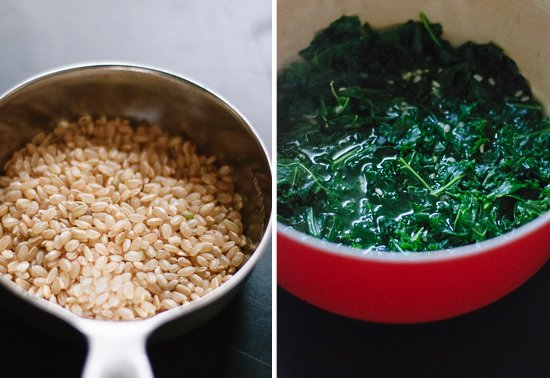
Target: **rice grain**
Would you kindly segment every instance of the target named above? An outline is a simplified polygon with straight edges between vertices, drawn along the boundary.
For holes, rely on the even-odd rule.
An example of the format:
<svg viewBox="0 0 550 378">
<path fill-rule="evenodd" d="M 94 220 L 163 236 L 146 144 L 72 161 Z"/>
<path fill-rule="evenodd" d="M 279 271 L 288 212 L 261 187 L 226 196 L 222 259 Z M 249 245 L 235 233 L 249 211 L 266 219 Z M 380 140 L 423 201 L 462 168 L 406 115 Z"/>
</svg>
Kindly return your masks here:
<svg viewBox="0 0 550 378">
<path fill-rule="evenodd" d="M 77 316 L 116 320 L 127 320 L 144 318 L 198 299 L 220 286 L 246 261 L 251 251 L 243 234 L 243 224 L 239 210 L 244 199 L 235 192 L 231 166 L 214 166 L 215 157 L 198 156 L 194 145 L 178 137 L 171 138 L 157 126 L 141 124 L 134 127 L 126 120 L 101 118 L 97 120 L 85 115 L 73 123 L 62 120 L 52 134 L 40 133 L 5 164 L 5 176 L 0 177 L 0 274 L 34 295 L 65 307 Z"/>
</svg>

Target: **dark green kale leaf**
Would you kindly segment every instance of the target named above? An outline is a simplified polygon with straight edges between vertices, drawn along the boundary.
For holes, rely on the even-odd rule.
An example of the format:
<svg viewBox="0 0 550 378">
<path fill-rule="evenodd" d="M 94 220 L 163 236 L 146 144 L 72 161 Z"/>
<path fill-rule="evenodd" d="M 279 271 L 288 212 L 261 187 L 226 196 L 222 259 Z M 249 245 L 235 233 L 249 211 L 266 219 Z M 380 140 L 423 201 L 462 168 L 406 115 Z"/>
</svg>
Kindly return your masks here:
<svg viewBox="0 0 550 378">
<path fill-rule="evenodd" d="M 367 24 L 362 25 L 357 17 L 344 16 L 319 33 L 309 47 L 300 52 L 302 59 L 288 66 L 278 78 L 278 158 L 277 165 L 278 217 L 281 222 L 317 237 L 359 248 L 386 251 L 421 251 L 455 247 L 497 236 L 524 224 L 550 209 L 550 119 L 544 117 L 541 104 L 534 99 L 526 79 L 519 73 L 516 65 L 497 45 L 468 42 L 456 48 L 442 38 L 442 25 L 430 23 L 422 13 L 420 22 L 411 21 L 381 32 L 375 31 Z"/>
</svg>

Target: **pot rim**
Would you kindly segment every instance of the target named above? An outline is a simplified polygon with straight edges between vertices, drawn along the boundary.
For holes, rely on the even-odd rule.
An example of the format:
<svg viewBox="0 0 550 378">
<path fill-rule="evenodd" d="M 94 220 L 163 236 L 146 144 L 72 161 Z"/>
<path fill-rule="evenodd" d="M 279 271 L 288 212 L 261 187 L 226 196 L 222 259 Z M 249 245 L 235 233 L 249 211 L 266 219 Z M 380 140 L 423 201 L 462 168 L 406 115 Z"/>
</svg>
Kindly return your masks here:
<svg viewBox="0 0 550 378">
<path fill-rule="evenodd" d="M 535 232 L 540 231 L 546 226 L 550 229 L 550 210 L 535 219 L 505 234 L 473 244 L 441 250 L 416 252 L 389 252 L 375 251 L 351 247 L 313 237 L 277 221 L 277 235 L 288 239 L 320 253 L 324 253 L 334 257 L 349 258 L 371 262 L 401 264 L 432 263 L 460 259 L 485 254 L 525 238 L 531 237 Z"/>
</svg>

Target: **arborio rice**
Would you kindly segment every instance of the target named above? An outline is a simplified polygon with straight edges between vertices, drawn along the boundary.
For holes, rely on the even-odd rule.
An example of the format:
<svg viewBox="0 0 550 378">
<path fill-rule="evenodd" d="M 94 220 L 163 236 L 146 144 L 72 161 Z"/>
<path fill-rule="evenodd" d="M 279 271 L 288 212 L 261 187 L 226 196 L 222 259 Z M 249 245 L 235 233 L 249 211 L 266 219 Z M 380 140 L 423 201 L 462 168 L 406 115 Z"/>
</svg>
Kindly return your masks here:
<svg viewBox="0 0 550 378">
<path fill-rule="evenodd" d="M 160 312 L 195 300 L 215 289 L 229 279 L 248 258 L 247 239 L 243 234 L 241 218 L 242 197 L 234 191 L 232 168 L 226 165 L 215 167 L 215 157 L 197 156 L 194 145 L 177 137 L 171 137 L 156 126 L 140 125 L 134 129 L 127 120 L 99 118 L 95 121 L 85 115 L 75 123 L 61 122 L 51 134 L 40 133 L 24 148 L 16 152 L 4 168 L 6 176 L 0 177 L 0 274 L 34 295 L 60 305 L 80 316 L 101 319 L 123 320 L 148 317 Z"/>
</svg>

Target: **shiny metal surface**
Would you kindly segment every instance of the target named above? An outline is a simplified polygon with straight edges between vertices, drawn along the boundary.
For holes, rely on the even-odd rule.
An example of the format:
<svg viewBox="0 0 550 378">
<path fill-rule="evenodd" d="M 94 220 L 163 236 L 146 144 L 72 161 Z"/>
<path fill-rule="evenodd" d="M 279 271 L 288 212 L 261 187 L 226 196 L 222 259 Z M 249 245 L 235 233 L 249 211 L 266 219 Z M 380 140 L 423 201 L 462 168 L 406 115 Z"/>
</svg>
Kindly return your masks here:
<svg viewBox="0 0 550 378">
<path fill-rule="evenodd" d="M 201 153 L 217 155 L 219 162 L 231 164 L 235 169 L 236 189 L 244 198 L 243 216 L 246 234 L 250 237 L 256 250 L 248 262 L 229 281 L 213 292 L 197 301 L 157 315 L 149 319 L 131 322 L 115 322 L 92 320 L 79 318 L 58 306 L 31 296 L 6 280 L 0 280 L 4 288 L 27 303 L 67 322 L 89 338 L 90 351 L 84 377 L 120 376 L 125 377 L 152 377 L 145 353 L 145 342 L 152 335 L 153 339 L 169 338 L 196 327 L 216 314 L 233 296 L 269 244 L 271 209 L 271 171 L 266 151 L 254 131 L 243 117 L 222 99 L 200 86 L 172 74 L 149 68 L 125 65 L 103 64 L 67 68 L 41 75 L 18 86 L 0 98 L 0 162 L 2 166 L 13 152 L 22 146 L 41 130 L 49 130 L 61 119 L 73 119 L 83 114 L 127 117 L 137 121 L 143 120 L 160 125 L 170 133 L 192 139 Z M 118 369 L 119 364 L 125 365 L 127 369 Z"/>
<path fill-rule="evenodd" d="M 92 65 L 50 73 L 31 80 L 8 92 L 0 104 L 0 132 L 3 137 L 0 143 L 0 165 L 3 166 L 11 154 L 41 130 L 51 129 L 60 119 L 72 119 L 83 114 L 127 117 L 137 121 L 144 120 L 154 124 L 158 123 L 170 133 L 191 138 L 202 153 L 217 155 L 222 163 L 228 162 L 235 167 L 239 179 L 237 188 L 249 198 L 247 210 L 250 214 L 263 214 L 254 223 L 266 220 L 266 207 L 271 207 L 270 189 L 271 181 L 266 154 L 254 133 L 243 118 L 226 103 L 200 86 L 167 73 L 141 67 L 121 65 Z M 251 182 L 256 184 L 252 187 L 247 184 Z"/>
</svg>

